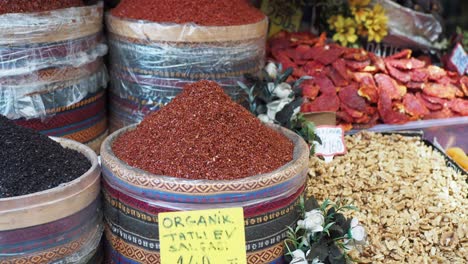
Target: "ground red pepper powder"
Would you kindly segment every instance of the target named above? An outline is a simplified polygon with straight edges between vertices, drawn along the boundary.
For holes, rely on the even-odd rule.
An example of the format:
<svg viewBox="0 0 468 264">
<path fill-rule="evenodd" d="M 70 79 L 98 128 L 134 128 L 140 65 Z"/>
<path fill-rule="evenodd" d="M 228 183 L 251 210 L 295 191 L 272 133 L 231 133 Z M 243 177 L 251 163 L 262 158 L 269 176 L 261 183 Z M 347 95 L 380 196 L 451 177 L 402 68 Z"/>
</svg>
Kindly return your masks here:
<svg viewBox="0 0 468 264">
<path fill-rule="evenodd" d="M 112 147 L 116 156 L 130 165 L 158 175 L 167 175 L 182 178 L 192 179 L 231 180 L 273 171 L 292 160 L 294 147 L 293 143 L 283 135 L 264 125 L 246 109 L 231 100 L 217 83 L 209 81 L 201 81 L 187 85 L 181 93 L 168 105 L 146 117 L 135 130 L 128 132 L 117 138 Z"/>
<path fill-rule="evenodd" d="M 208 26 L 218 26 L 241 25 L 254 23 L 260 21 L 265 18 L 262 12 L 249 4 L 246 0 L 149 0 L 122 0 L 118 6 L 112 10 L 112 15 L 120 17 L 142 20 L 147 20 L 157 22 L 164 22 L 182 24 L 191 22 L 199 25 Z"/>
<path fill-rule="evenodd" d="M 48 11 L 55 10 L 65 8 L 76 7 L 84 5 L 83 0 L 0 0 L 0 14 L 11 13 L 26 13 Z"/>
</svg>

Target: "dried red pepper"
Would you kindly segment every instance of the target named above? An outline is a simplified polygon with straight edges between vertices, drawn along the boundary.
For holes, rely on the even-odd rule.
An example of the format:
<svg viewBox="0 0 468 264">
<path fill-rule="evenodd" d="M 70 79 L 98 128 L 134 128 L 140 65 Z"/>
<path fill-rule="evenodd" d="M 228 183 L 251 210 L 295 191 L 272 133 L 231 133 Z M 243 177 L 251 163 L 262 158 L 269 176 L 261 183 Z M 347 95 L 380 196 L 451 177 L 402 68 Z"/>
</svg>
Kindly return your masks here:
<svg viewBox="0 0 468 264">
<path fill-rule="evenodd" d="M 392 56 L 382 58 L 373 53 L 361 49 L 341 47 L 335 44 L 326 44 L 324 33 L 319 38 L 310 34 L 281 32 L 270 40 L 268 49 L 272 60 L 282 63 L 284 68 L 293 67 L 295 79 L 306 75 L 313 76 L 312 80 L 305 81 L 302 85 L 305 102 L 301 107 L 301 111 L 336 111 L 340 124 L 349 129 L 358 123 L 360 128 L 374 125 L 378 121 L 391 124 L 398 124 L 413 120 L 450 117 L 455 116 L 468 116 L 468 78 L 433 65 L 429 65 L 424 61 L 411 57 L 411 50 L 404 50 Z"/>
</svg>

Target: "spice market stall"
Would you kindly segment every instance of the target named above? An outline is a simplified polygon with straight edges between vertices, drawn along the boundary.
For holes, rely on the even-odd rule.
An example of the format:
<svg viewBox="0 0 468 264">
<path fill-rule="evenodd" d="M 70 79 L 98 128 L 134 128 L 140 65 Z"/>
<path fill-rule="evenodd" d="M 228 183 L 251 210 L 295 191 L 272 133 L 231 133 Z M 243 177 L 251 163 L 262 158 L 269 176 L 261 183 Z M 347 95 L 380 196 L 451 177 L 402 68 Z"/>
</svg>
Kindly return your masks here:
<svg viewBox="0 0 468 264">
<path fill-rule="evenodd" d="M 47 135 L 65 137 L 87 144 L 97 151 L 107 132 L 107 121 L 104 89 L 107 84 L 107 72 L 101 57 L 106 54 L 107 50 L 102 33 L 103 4 L 84 6 L 83 1 L 63 1 L 59 2 L 41 1 L 34 3 L 30 1 L 8 1 L 0 7 L 0 113 L 22 126 L 29 127 Z"/>
<path fill-rule="evenodd" d="M 229 232 L 191 233 L 193 244 L 168 244 L 166 239 L 185 240 L 188 233 L 165 234 L 161 228 L 167 214 L 185 213 L 191 217 L 201 210 L 238 210 L 242 236 L 236 245 L 245 255 L 246 263 L 361 263 L 422 262 L 465 263 L 468 256 L 468 187 L 466 174 L 468 143 L 468 77 L 436 65 L 406 48 L 387 57 L 353 46 L 360 40 L 379 43 L 391 32 L 394 40 L 401 21 L 389 21 L 387 0 L 341 1 L 350 4 L 349 11 L 325 19 L 332 35 L 279 32 L 266 43 L 268 18 L 245 0 L 192 1 L 160 0 L 123 0 L 105 15 L 110 52 L 109 60 L 111 85 L 108 119 L 105 89 L 108 79 L 104 56 L 108 52 L 103 33 L 103 2 L 88 6 L 86 0 L 4 0 L 0 5 L 0 263 L 103 263 L 131 263 L 161 263 L 171 250 L 191 257 L 196 250 L 212 257 L 210 251 L 227 252 Z M 311 112 L 335 112 L 339 127 L 329 127 L 335 142 L 316 133 L 320 129 L 303 115 Z M 322 142 L 335 143 L 344 149 L 325 159 L 313 154 Z M 430 142 L 435 137 L 443 148 L 459 145 L 446 151 L 461 167 Z M 206 243 L 210 234 L 222 242 L 209 248 Z M 262 1 L 263 9 L 283 1 Z M 438 27 L 426 32 L 427 38 L 440 33 Z M 394 132 L 400 130 L 425 130 L 424 138 L 420 132 Z M 328 1 L 298 1 L 302 7 L 307 3 Z M 214 217 L 211 222 L 219 225 L 219 218 Z M 438 11 L 437 6 L 430 6 L 429 11 Z M 264 67 L 266 53 L 270 62 Z M 421 23 L 412 28 L 421 31 Z"/>
<path fill-rule="evenodd" d="M 204 79 L 217 81 L 234 100 L 239 101 L 243 98 L 236 81 L 245 81 L 245 74 L 257 74 L 264 65 L 266 33 L 268 25 L 266 17 L 258 10 L 252 7 L 244 0 L 202 1 L 187 1 L 183 2 L 171 0 L 156 1 L 140 0 L 124 0 L 108 14 L 106 21 L 110 33 L 109 40 L 111 58 L 110 123 L 112 131 L 127 125 L 140 122 L 147 114 L 159 109 L 175 97 L 186 83 Z"/>
</svg>

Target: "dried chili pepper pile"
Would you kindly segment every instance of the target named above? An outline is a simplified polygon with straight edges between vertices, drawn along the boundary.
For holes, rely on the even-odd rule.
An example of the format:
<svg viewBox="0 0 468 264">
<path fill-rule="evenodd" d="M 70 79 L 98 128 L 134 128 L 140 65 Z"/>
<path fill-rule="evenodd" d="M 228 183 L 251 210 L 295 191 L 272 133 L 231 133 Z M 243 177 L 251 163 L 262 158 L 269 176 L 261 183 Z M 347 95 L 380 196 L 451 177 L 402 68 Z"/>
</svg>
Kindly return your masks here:
<svg viewBox="0 0 468 264">
<path fill-rule="evenodd" d="M 177 23 L 177 24 L 192 23 L 205 26 L 218 26 L 241 25 L 255 23 L 265 18 L 262 12 L 252 6 L 245 0 L 196 0 L 198 1 L 189 0 L 122 0 L 118 6 L 112 10 L 112 15 L 120 17 L 158 22 Z"/>
<path fill-rule="evenodd" d="M 282 32 L 269 41 L 269 52 L 272 59 L 282 64 L 284 68 L 294 67 L 293 78 L 309 75 L 315 78 L 302 83 L 303 92 L 306 99 L 302 107 L 302 112 L 332 111 L 337 112 L 341 125 L 348 129 L 355 127 L 368 127 L 378 123 L 399 124 L 415 120 L 445 118 L 460 116 L 468 116 L 468 78 L 426 63 L 411 56 L 411 50 L 405 50 L 392 56 L 383 58 L 361 49 L 343 47 L 333 43 L 327 45 L 325 34 L 318 37 L 305 33 L 288 33 Z"/>
<path fill-rule="evenodd" d="M 168 105 L 146 117 L 136 129 L 117 138 L 112 147 L 115 155 L 130 165 L 158 175 L 166 175 L 190 179 L 231 180 L 273 171 L 292 160 L 294 146 L 291 141 L 279 133 L 265 126 L 245 109 L 231 100 L 215 82 L 207 81 L 201 81 L 187 85 L 182 92 Z"/>
<path fill-rule="evenodd" d="M 84 5 L 83 0 L 59 0 L 61 1 L 55 0 L 0 0 L 0 14 L 13 13 L 24 13 L 39 12 L 48 11 L 66 8 L 82 6 Z"/>
</svg>

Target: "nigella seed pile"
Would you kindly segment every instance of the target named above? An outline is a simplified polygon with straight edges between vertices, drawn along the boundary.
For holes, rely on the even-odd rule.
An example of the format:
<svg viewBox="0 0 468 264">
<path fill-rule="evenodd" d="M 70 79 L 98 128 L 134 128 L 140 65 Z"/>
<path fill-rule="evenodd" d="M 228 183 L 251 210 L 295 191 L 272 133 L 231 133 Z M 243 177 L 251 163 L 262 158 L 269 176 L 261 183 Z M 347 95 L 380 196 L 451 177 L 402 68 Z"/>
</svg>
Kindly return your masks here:
<svg viewBox="0 0 468 264">
<path fill-rule="evenodd" d="M 88 159 L 80 153 L 72 149 L 64 148 L 58 143 L 53 140 L 30 129 L 18 126 L 6 118 L 0 115 L 0 198 L 5 198 L 29 194 L 53 188 L 76 179 L 88 171 L 91 165 Z"/>
<path fill-rule="evenodd" d="M 130 165 L 158 175 L 164 175 L 189 179 L 230 180 L 271 172 L 292 160 L 293 156 L 294 145 L 288 138 L 263 124 L 247 110 L 231 100 L 217 83 L 209 81 L 201 81 L 187 85 L 181 93 L 170 103 L 162 109 L 147 116 L 135 130 L 125 133 L 116 139 L 112 147 L 116 156 Z"/>
</svg>

